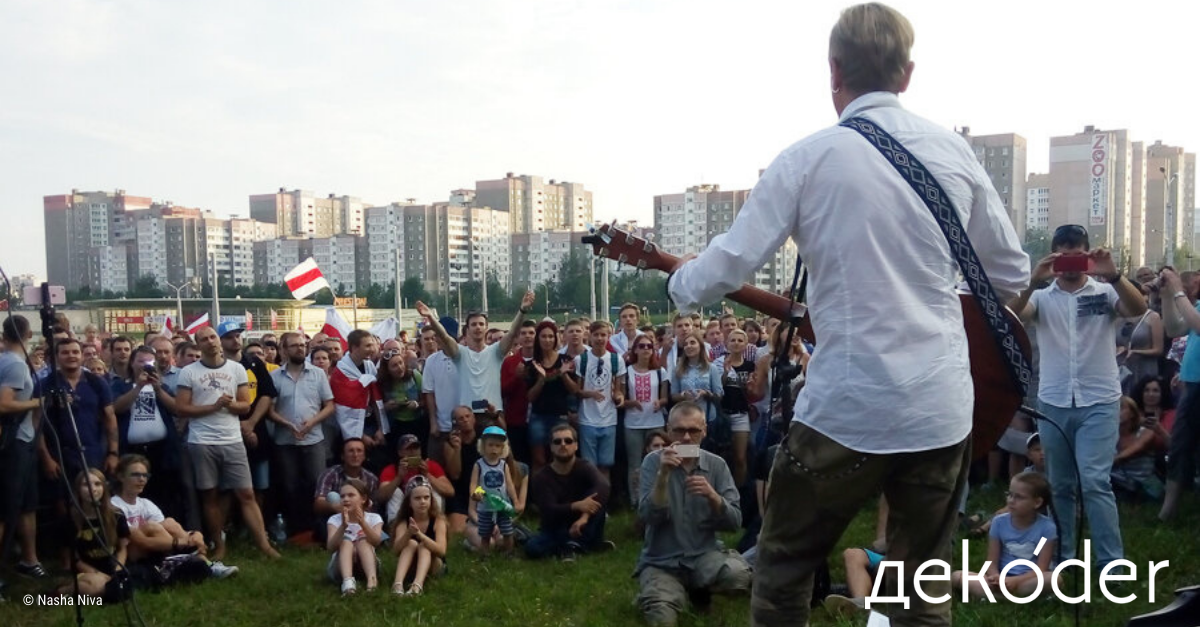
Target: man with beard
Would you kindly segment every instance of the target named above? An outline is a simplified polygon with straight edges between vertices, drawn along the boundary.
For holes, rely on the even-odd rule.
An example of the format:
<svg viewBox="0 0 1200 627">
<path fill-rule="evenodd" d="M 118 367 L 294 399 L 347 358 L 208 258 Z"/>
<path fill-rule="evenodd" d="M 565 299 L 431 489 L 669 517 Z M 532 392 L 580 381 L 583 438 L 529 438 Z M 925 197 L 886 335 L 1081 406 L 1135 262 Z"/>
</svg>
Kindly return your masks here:
<svg viewBox="0 0 1200 627">
<path fill-rule="evenodd" d="M 593 464 L 577 457 L 578 441 L 575 429 L 568 424 L 562 423 L 551 430 L 551 444 L 552 462 L 532 477 L 530 489 L 533 502 L 537 504 L 541 519 L 541 529 L 526 543 L 525 550 L 530 558 L 540 558 L 558 554 L 565 561 L 573 561 L 577 553 L 612 549 L 616 546 L 610 541 L 604 540 L 606 506 L 610 492 L 610 483 Z"/>
</svg>

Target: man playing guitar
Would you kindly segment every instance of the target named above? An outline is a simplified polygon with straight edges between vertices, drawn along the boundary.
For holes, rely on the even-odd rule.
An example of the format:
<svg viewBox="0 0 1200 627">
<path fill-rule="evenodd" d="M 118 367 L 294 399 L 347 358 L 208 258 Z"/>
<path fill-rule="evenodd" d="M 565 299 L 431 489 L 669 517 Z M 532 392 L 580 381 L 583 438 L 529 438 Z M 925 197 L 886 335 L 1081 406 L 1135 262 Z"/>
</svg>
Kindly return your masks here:
<svg viewBox="0 0 1200 627">
<path fill-rule="evenodd" d="M 854 130 L 834 125 L 788 147 L 766 170 L 728 232 L 714 239 L 702 254 L 677 266 L 667 284 L 672 299 L 685 313 L 714 302 L 735 289 L 791 236 L 810 273 L 808 305 L 817 342 L 787 438 L 775 459 L 768 486 L 752 601 L 754 625 L 805 625 L 814 575 L 859 509 L 882 490 L 890 506 L 888 559 L 904 562 L 903 587 L 912 604 L 886 608 L 893 625 L 949 625 L 950 603 L 929 604 L 913 593 L 913 572 L 928 559 L 950 560 L 950 541 L 969 463 L 974 394 L 962 311 L 956 289 L 958 266 L 939 225 L 923 201 L 878 150 Z M 1002 303 L 1029 284 L 1029 264 L 1001 201 L 970 147 L 958 135 L 904 110 L 897 99 L 911 81 L 913 30 L 907 19 L 889 7 L 873 3 L 844 9 L 831 34 L 829 57 L 833 105 L 841 119 L 864 117 L 900 142 L 929 169 L 949 197 Z M 929 598 L 949 593 L 949 580 L 921 584 Z M 885 585 L 889 597 L 898 589 L 894 569 Z"/>
</svg>

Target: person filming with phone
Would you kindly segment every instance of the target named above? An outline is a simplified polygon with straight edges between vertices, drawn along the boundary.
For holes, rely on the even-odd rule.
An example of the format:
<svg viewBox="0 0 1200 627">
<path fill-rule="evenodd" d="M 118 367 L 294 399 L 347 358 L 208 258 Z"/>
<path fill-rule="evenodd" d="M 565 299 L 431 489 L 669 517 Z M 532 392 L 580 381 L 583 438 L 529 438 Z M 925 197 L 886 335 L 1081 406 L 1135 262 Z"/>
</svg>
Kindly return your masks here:
<svg viewBox="0 0 1200 627">
<path fill-rule="evenodd" d="M 638 518 L 646 527 L 644 544 L 635 572 L 639 582 L 638 605 L 648 623 L 655 625 L 675 625 L 678 615 L 690 602 L 702 610 L 713 593 L 745 593 L 751 589 L 751 569 L 739 553 L 724 551 L 717 537 L 717 532 L 737 530 L 741 524 L 740 496 L 729 468 L 720 456 L 700 449 L 699 444 L 706 435 L 705 410 L 693 401 L 681 401 L 670 411 L 667 431 L 672 444 L 646 456 L 642 465 L 638 505 Z"/>
<path fill-rule="evenodd" d="M 1040 429 L 1055 510 L 1064 514 L 1059 519 L 1062 559 L 1075 559 L 1075 537 L 1076 485 L 1080 486 L 1099 568 L 1124 556 L 1118 513 L 1109 475 L 1117 448 L 1121 391 L 1116 355 L 1116 334 L 1122 318 L 1141 316 L 1147 309 L 1143 292 L 1117 269 L 1110 252 L 1104 248 L 1090 249 L 1088 231 L 1081 225 L 1058 226 L 1051 241 L 1051 253 L 1034 265 L 1030 285 L 1009 304 L 1027 326 L 1037 326 L 1040 362 L 1039 408 L 1057 428 L 1043 424 Z"/>
</svg>

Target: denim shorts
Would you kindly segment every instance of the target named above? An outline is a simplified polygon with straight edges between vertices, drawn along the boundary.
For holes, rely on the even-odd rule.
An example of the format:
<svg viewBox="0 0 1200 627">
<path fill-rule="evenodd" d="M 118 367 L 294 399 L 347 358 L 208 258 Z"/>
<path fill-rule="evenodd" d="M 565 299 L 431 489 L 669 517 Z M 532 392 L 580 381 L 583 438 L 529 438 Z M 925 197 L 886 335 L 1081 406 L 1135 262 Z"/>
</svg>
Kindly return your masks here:
<svg viewBox="0 0 1200 627">
<path fill-rule="evenodd" d="M 535 413 L 531 411 L 528 416 L 528 441 L 531 446 L 546 446 L 549 442 L 551 431 L 557 424 L 567 422 L 566 418 L 562 416 Z"/>
</svg>

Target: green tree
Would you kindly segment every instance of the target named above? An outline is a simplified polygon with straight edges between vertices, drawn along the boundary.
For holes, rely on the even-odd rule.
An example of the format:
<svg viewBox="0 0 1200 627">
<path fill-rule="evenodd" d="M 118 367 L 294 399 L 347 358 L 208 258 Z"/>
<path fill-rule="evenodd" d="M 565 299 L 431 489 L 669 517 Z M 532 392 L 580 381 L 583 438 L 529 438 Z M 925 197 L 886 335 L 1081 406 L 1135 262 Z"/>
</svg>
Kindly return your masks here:
<svg viewBox="0 0 1200 627">
<path fill-rule="evenodd" d="M 160 298 L 166 295 L 158 285 L 157 279 L 154 275 L 146 274 L 137 279 L 132 289 L 127 292 L 127 296 L 133 298 Z"/>
<path fill-rule="evenodd" d="M 401 286 L 401 297 L 409 307 L 413 307 L 418 300 L 429 304 L 433 307 L 435 300 L 432 294 L 426 290 L 420 277 L 414 275 L 406 278 Z"/>
<path fill-rule="evenodd" d="M 1027 229 L 1024 241 L 1022 245 L 1023 249 L 1030 258 L 1031 264 L 1035 264 L 1050 253 L 1052 234 L 1049 230 L 1037 228 Z"/>
</svg>

